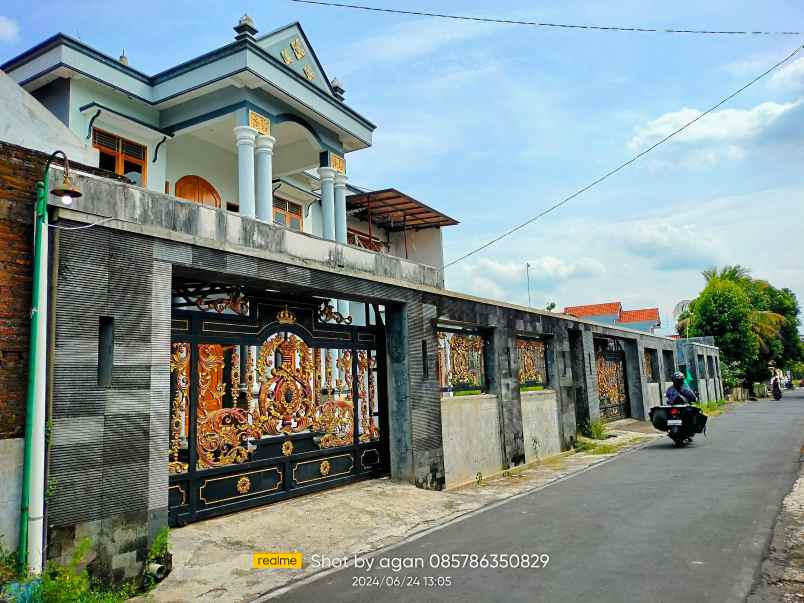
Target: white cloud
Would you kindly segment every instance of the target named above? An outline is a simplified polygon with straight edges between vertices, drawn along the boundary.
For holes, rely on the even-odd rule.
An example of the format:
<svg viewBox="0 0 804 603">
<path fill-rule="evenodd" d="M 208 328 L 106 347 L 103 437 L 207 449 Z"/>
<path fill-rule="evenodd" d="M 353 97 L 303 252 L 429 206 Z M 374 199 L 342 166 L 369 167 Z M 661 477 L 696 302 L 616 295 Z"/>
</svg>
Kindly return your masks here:
<svg viewBox="0 0 804 603">
<path fill-rule="evenodd" d="M 804 57 L 803 57 L 790 62 L 770 75 L 770 84 L 774 87 L 785 89 L 800 90 L 804 85 Z"/>
<path fill-rule="evenodd" d="M 438 19 L 424 19 L 401 23 L 378 34 L 357 41 L 345 47 L 340 58 L 335 57 L 333 74 L 341 76 L 366 67 L 378 68 L 413 60 L 433 54 L 447 47 L 497 32 L 501 26 L 493 24 L 465 22 L 458 25 L 448 24 Z"/>
<path fill-rule="evenodd" d="M 10 18 L 0 15 L 0 41 L 7 42 L 12 42 L 17 39 L 19 31 L 19 26 L 17 22 Z"/>
<path fill-rule="evenodd" d="M 787 103 L 765 102 L 750 109 L 725 109 L 711 113 L 674 138 L 676 143 L 699 144 L 727 144 L 732 158 L 741 157 L 740 148 L 737 143 L 756 137 L 783 115 L 799 106 L 801 101 Z M 703 113 L 699 110 L 685 107 L 678 111 L 666 113 L 651 121 L 635 128 L 635 132 L 629 143 L 629 149 L 634 152 L 641 151 L 670 134 L 686 123 L 698 117 Z"/>
<path fill-rule="evenodd" d="M 635 255 L 650 260 L 656 269 L 661 271 L 680 270 L 702 270 L 721 261 L 724 255 L 720 245 L 710 233 L 696 226 L 681 224 L 673 224 L 668 218 L 660 221 L 641 220 L 614 226 L 610 231 L 613 235 L 614 240 L 620 242 L 626 250 Z"/>
</svg>

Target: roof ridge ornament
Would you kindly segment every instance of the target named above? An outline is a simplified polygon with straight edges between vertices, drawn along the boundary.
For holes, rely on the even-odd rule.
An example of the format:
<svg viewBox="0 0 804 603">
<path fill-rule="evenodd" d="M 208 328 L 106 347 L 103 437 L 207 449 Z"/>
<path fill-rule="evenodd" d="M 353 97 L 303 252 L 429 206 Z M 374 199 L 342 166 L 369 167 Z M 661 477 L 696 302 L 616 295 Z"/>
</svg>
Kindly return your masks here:
<svg viewBox="0 0 804 603">
<path fill-rule="evenodd" d="M 248 14 L 244 14 L 239 20 L 237 25 L 233 28 L 237 35 L 235 37 L 236 40 L 251 39 L 253 40 L 258 31 L 252 18 Z"/>
</svg>

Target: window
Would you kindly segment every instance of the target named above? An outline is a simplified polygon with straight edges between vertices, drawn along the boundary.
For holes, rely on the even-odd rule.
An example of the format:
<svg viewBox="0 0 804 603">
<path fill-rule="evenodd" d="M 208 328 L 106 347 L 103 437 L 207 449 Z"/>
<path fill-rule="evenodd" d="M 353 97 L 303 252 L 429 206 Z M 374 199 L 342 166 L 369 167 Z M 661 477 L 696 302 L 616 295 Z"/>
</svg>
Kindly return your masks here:
<svg viewBox="0 0 804 603">
<path fill-rule="evenodd" d="M 473 332 L 456 330 L 452 331 L 438 330 L 437 335 L 438 342 L 437 361 L 437 373 L 442 392 L 456 395 L 483 394 L 485 387 L 485 374 L 484 359 L 485 343 L 482 335 Z"/>
<path fill-rule="evenodd" d="M 704 379 L 706 374 L 706 370 L 704 356 L 703 354 L 698 354 L 697 359 L 697 372 L 696 379 Z"/>
<path fill-rule="evenodd" d="M 297 231 L 302 231 L 303 223 L 303 214 L 301 205 L 278 198 L 274 198 L 273 205 L 274 223 L 291 229 Z"/>
<path fill-rule="evenodd" d="M 707 356 L 708 376 L 711 379 L 716 377 L 714 358 L 711 356 Z"/>
<path fill-rule="evenodd" d="M 518 376 L 520 391 L 528 391 L 540 389 L 544 389 L 547 384 L 546 346 L 544 340 L 519 338 L 516 343 L 519 365 L 519 371 Z"/>
<path fill-rule="evenodd" d="M 662 354 L 663 356 L 664 378 L 666 382 L 672 381 L 672 376 L 675 371 L 675 366 L 674 355 L 671 350 L 663 350 Z"/>
<path fill-rule="evenodd" d="M 93 129 L 93 147 L 99 150 L 99 167 L 126 177 L 136 185 L 144 187 L 146 183 L 147 148 L 143 145 L 119 137 L 98 129 Z"/>
<path fill-rule="evenodd" d="M 653 383 L 658 382 L 659 373 L 658 362 L 658 353 L 655 349 L 645 349 L 644 350 L 644 360 L 646 377 L 647 381 Z"/>
</svg>

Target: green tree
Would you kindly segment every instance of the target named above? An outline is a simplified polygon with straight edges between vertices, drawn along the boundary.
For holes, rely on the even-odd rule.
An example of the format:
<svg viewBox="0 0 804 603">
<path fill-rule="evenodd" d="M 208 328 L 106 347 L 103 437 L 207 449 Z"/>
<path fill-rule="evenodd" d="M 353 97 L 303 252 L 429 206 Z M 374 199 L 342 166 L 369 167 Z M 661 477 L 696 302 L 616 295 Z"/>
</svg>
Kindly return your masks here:
<svg viewBox="0 0 804 603">
<path fill-rule="evenodd" d="M 719 278 L 712 278 L 698 297 L 691 303 L 689 332 L 690 336 L 714 336 L 717 345 L 721 348 L 726 360 L 739 362 L 742 367 L 749 366 L 758 359 L 759 341 L 752 327 L 751 318 L 752 308 L 747 294 L 739 284 L 731 280 Z"/>
</svg>

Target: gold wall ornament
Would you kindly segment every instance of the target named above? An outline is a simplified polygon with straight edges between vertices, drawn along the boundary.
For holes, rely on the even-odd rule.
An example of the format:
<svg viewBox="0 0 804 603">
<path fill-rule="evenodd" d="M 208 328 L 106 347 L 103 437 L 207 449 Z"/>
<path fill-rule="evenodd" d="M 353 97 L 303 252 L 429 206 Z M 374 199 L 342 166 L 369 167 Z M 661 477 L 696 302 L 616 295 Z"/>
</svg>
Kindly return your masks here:
<svg viewBox="0 0 804 603">
<path fill-rule="evenodd" d="M 450 381 L 452 385 L 461 385 L 478 386 L 482 385 L 482 377 L 484 340 L 480 335 L 461 335 L 453 334 L 449 339 L 451 376 Z"/>
<path fill-rule="evenodd" d="M 325 461 L 322 461 L 319 467 L 319 471 L 322 476 L 328 476 L 331 470 L 331 465 L 329 461 L 327 460 L 323 460 Z"/>
<path fill-rule="evenodd" d="M 251 481 L 248 477 L 244 476 L 237 481 L 236 487 L 238 494 L 245 494 L 250 492 L 252 486 Z"/>
<path fill-rule="evenodd" d="M 223 398 L 226 388 L 224 381 L 224 369 L 225 363 L 224 346 L 220 344 L 199 344 L 198 348 L 198 380 L 199 384 L 198 401 L 198 408 L 207 411 L 221 409 L 223 405 Z"/>
<path fill-rule="evenodd" d="M 376 359 L 369 356 L 367 352 L 361 350 L 358 354 L 358 396 L 360 403 L 360 419 L 361 433 L 359 438 L 361 442 L 367 442 L 373 440 L 379 439 L 379 431 L 373 420 L 373 415 L 375 411 L 375 405 L 374 401 L 375 391 L 375 378 L 373 369 L 376 367 Z"/>
<path fill-rule="evenodd" d="M 324 301 L 319 308 L 318 317 L 321 322 L 335 322 L 339 324 L 351 325 L 353 318 L 350 316 L 345 316 L 335 310 L 333 306 L 328 301 Z"/>
<path fill-rule="evenodd" d="M 313 81 L 315 78 L 315 72 L 309 65 L 305 65 L 303 69 L 303 72 L 308 81 Z"/>
<path fill-rule="evenodd" d="M 304 58 L 305 54 L 305 50 L 303 44 L 299 38 L 295 38 L 290 42 L 290 46 L 293 51 L 295 55 L 296 59 L 300 59 Z"/>
<path fill-rule="evenodd" d="M 277 313 L 276 317 L 277 321 L 281 324 L 296 324 L 296 316 L 293 312 L 289 310 L 287 304 L 284 309 Z"/>
<path fill-rule="evenodd" d="M 170 369 L 174 376 L 175 390 L 171 412 L 169 456 L 169 473 L 181 473 L 187 471 L 187 463 L 179 461 L 180 442 L 182 433 L 182 427 L 185 422 L 189 406 L 190 374 L 190 343 L 173 343 L 173 348 L 170 365 Z"/>
<path fill-rule="evenodd" d="M 283 48 L 280 52 L 281 59 L 286 65 L 290 65 L 294 59 L 289 48 Z"/>
<path fill-rule="evenodd" d="M 270 121 L 264 116 L 254 111 L 249 111 L 248 116 L 248 125 L 257 130 L 258 133 L 262 135 L 270 135 Z"/>
<path fill-rule="evenodd" d="M 341 156 L 330 152 L 330 161 L 331 167 L 341 174 L 345 174 L 345 159 Z"/>
<path fill-rule="evenodd" d="M 288 440 L 282 444 L 282 454 L 285 456 L 289 456 L 293 453 L 294 447 L 292 441 Z"/>
<path fill-rule="evenodd" d="M 539 340 L 525 339 L 518 339 L 516 344 L 519 360 L 520 371 L 519 369 L 518 379 L 520 383 L 535 382 L 542 383 L 546 383 L 545 343 Z"/>
</svg>

